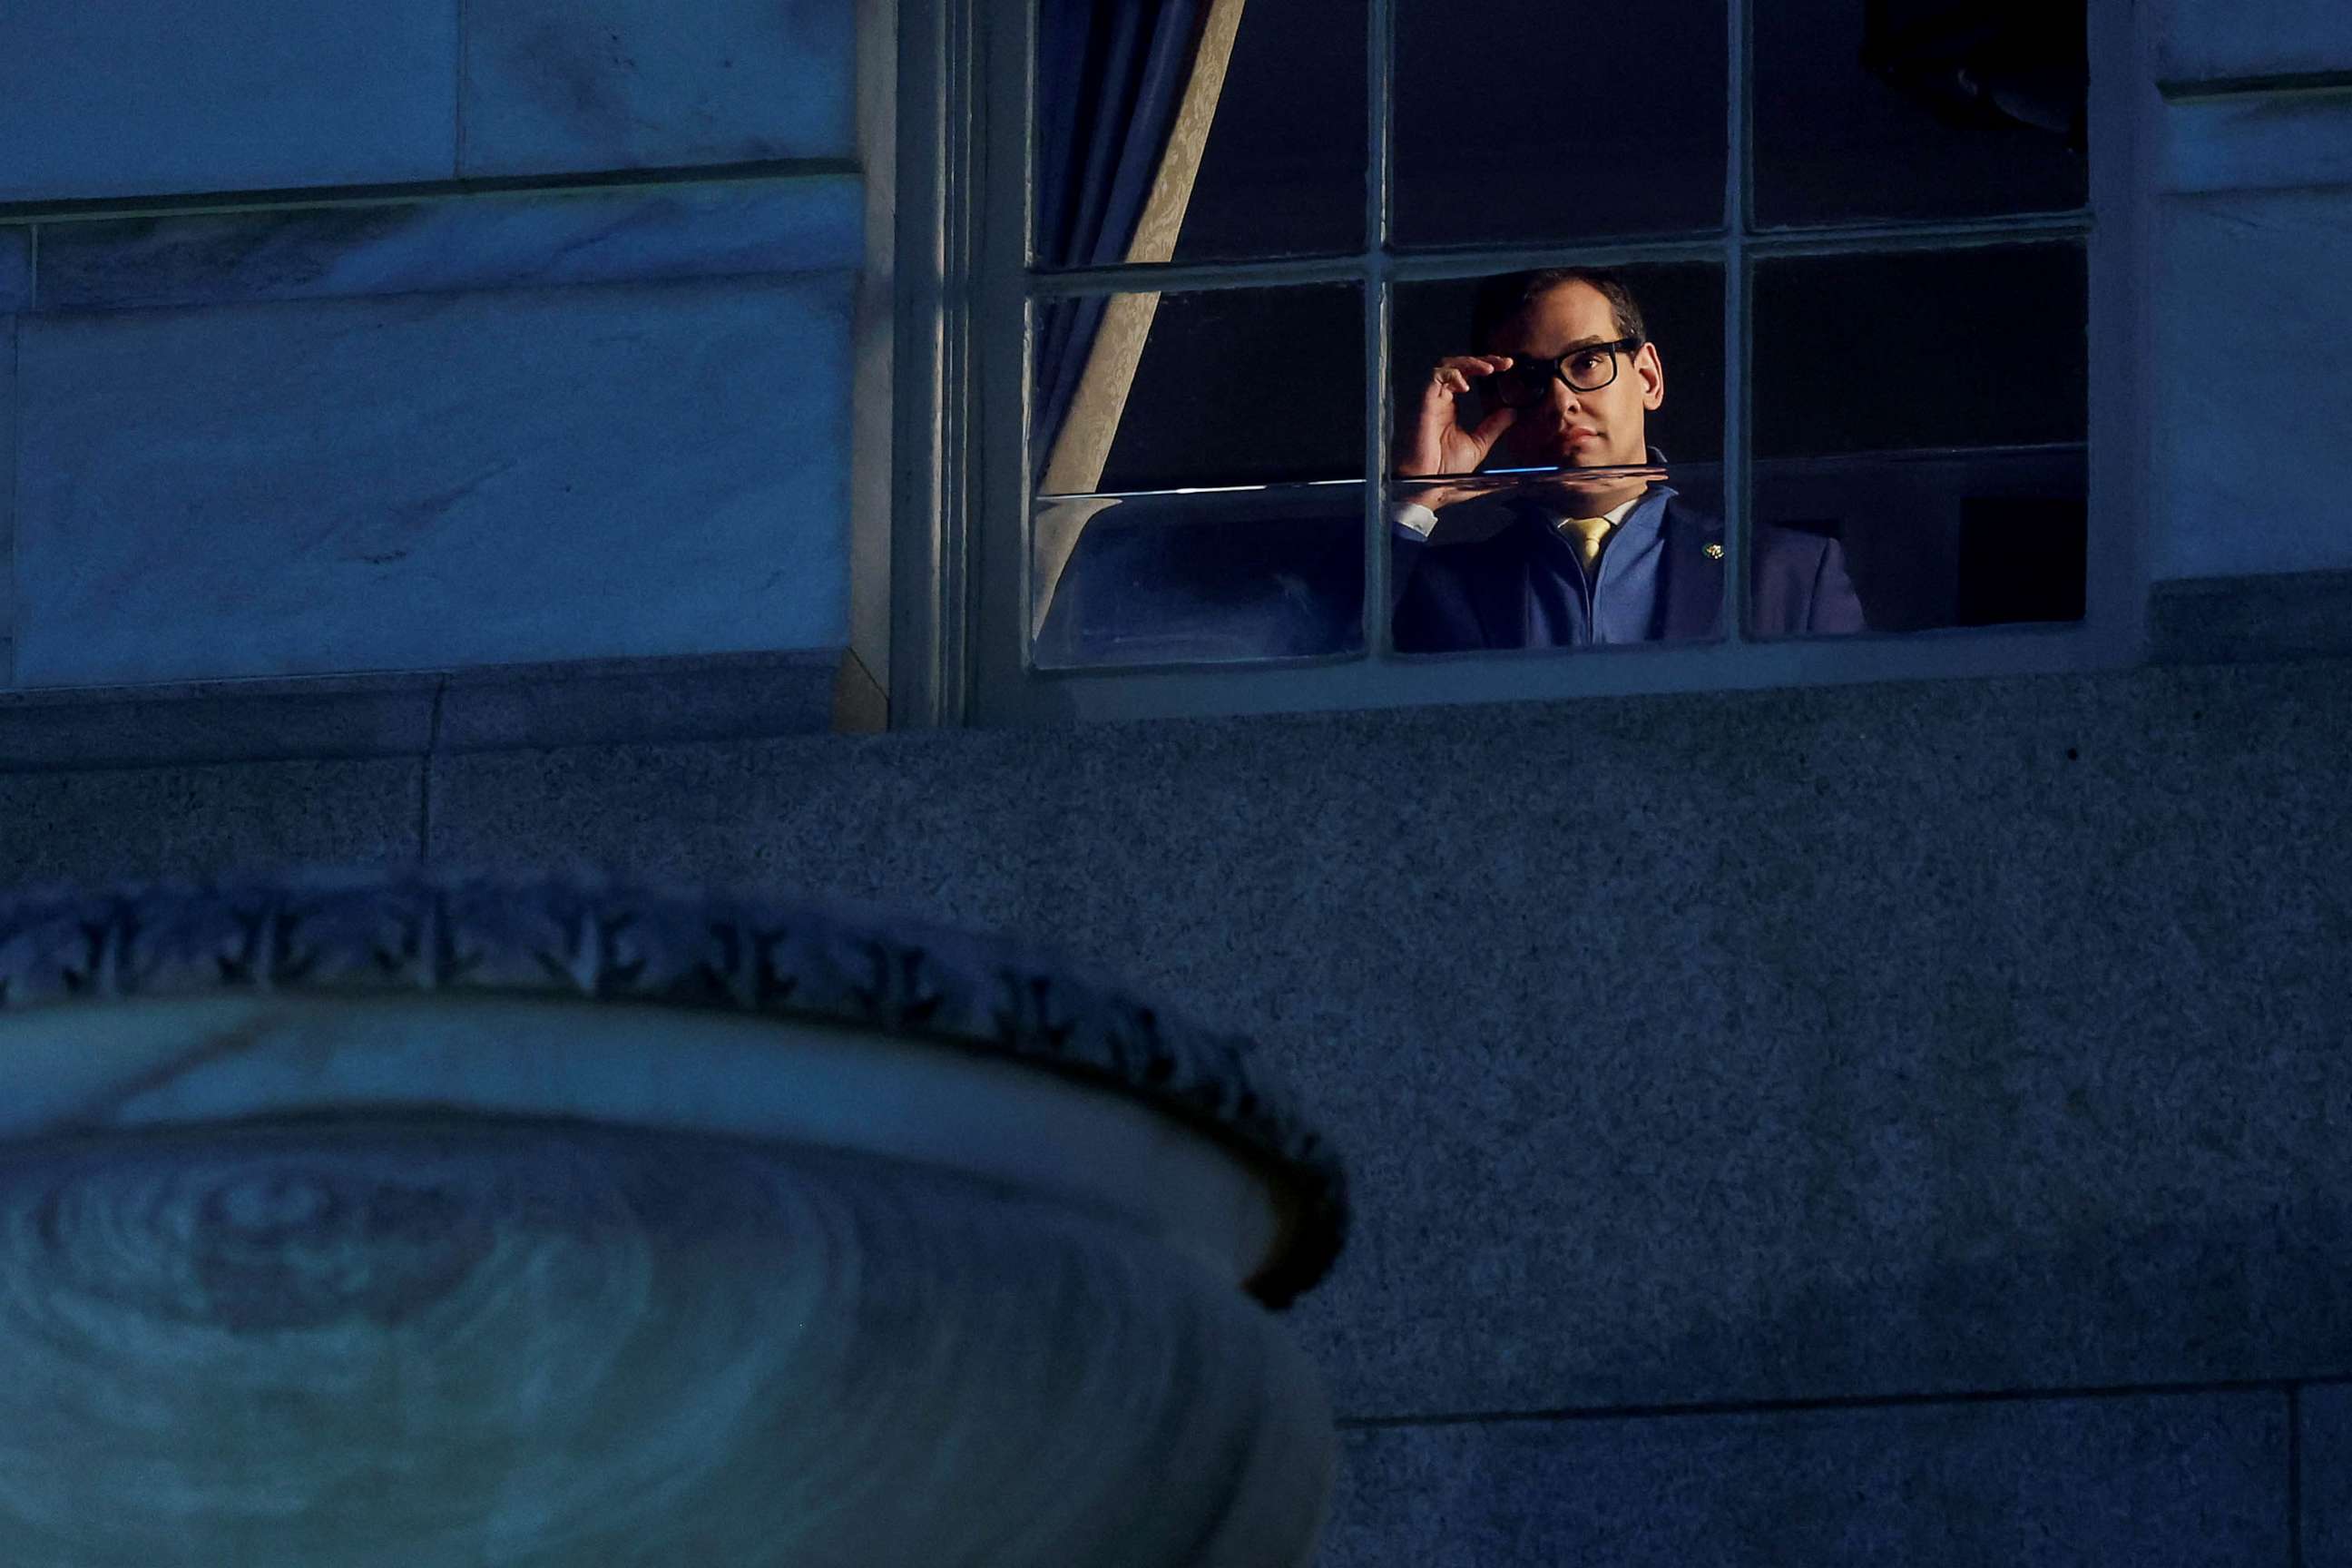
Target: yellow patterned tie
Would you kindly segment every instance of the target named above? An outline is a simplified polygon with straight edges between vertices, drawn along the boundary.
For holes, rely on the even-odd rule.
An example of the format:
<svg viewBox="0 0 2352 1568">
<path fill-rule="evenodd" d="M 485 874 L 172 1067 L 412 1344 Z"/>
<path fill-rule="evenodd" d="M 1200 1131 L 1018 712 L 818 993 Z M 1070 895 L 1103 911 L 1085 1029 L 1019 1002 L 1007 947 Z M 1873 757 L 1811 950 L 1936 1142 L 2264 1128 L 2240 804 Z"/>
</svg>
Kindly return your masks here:
<svg viewBox="0 0 2352 1568">
<path fill-rule="evenodd" d="M 1607 517 L 1567 519 L 1563 526 L 1587 573 L 1593 573 L 1606 539 L 1614 526 Z"/>
</svg>

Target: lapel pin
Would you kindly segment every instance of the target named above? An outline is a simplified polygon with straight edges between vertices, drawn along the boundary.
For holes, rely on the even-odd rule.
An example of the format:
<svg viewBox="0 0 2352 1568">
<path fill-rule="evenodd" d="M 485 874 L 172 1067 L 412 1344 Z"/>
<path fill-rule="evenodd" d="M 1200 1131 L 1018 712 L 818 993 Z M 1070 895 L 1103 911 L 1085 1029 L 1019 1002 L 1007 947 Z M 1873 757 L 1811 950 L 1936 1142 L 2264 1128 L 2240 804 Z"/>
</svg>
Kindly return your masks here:
<svg viewBox="0 0 2352 1568">
<path fill-rule="evenodd" d="M 1721 560 L 1725 553 L 1723 545 L 1719 543 L 1709 543 L 1705 546 L 1705 555 L 1711 560 Z"/>
</svg>

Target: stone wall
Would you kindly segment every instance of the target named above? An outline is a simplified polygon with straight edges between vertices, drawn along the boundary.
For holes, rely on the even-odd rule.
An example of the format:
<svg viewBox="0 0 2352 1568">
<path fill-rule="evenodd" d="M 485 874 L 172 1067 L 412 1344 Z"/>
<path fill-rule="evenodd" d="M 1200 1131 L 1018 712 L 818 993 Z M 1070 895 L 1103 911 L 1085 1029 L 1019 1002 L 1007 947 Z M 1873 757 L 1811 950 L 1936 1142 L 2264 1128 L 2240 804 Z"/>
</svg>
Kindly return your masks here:
<svg viewBox="0 0 2352 1568">
<path fill-rule="evenodd" d="M 163 689 L 103 709 L 27 696 L 0 703 L 0 882 L 195 872 L 284 860 L 602 861 L 632 873 L 805 889 L 1045 939 L 1266 1045 L 1327 1121 L 1356 1178 L 1360 1226 L 1337 1273 L 1295 1320 L 1330 1377 L 1347 1440 L 1326 1565 L 1578 1562 L 2352 1565 L 2352 1008 L 2342 976 L 2352 937 L 2352 671 L 2347 454 L 2352 25 L 2336 0 L 2176 0 L 2156 58 L 2157 478 L 2147 561 L 2158 579 L 2293 573 L 2284 598 L 2202 581 L 2159 599 L 2158 640 L 2208 661 L 2078 676 L 1028 731 L 768 738 L 779 693 L 840 645 L 846 611 L 846 408 L 824 388 L 848 363 L 864 192 L 850 132 L 847 10 L 838 5 L 442 0 L 436 6 L 251 8 L 14 6 L 0 74 L 0 518 L 17 687 L 544 662 L 436 683 Z M 715 659 L 694 703 L 659 670 L 682 655 Z M 629 657 L 580 680 L 565 661 Z"/>
<path fill-rule="evenodd" d="M 2352 926 L 2352 662 L 2339 658 L 2048 677 L 1324 717 L 500 751 L 438 757 L 145 768 L 0 776 L 0 881 L 194 871 L 287 858 L 598 862 L 635 874 L 804 889 L 1048 941 L 1200 1016 L 1254 1033 L 1299 1083 L 1352 1170 L 1360 1224 L 1334 1277 L 1296 1312 L 1345 1424 L 1345 1468 L 1325 1563 L 1369 1568 L 1423 1562 L 2271 1563 L 2343 1564 L 2352 1542 L 2352 1050 L 2344 968 Z"/>
<path fill-rule="evenodd" d="M 2161 579 L 2352 567 L 2352 451 L 2341 436 L 2352 424 L 2352 9 L 2333 0 L 2263 0 L 2257 4 L 2172 0 L 2158 40 L 2156 71 L 2163 94 L 2150 174 L 2156 205 L 2157 433 L 2151 574 Z"/>
<path fill-rule="evenodd" d="M 423 5 L 13 7 L 0 32 L 0 418 L 15 482 L 0 489 L 0 537 L 13 540 L 9 684 L 37 688 L 842 648 L 848 641 L 852 346 L 866 231 L 857 119 L 858 45 L 851 0 L 658 7 L 626 1 L 442 0 Z"/>
</svg>

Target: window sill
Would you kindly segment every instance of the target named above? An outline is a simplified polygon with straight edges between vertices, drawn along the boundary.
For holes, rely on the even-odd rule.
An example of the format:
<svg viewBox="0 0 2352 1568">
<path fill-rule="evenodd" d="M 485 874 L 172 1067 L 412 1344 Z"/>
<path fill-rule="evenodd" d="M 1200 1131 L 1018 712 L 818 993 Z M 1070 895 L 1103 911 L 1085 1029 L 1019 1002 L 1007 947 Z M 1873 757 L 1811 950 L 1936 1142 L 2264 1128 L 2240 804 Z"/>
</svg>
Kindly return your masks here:
<svg viewBox="0 0 2352 1568">
<path fill-rule="evenodd" d="M 1975 628 L 1879 637 L 1796 638 L 1764 644 L 1643 645 L 1582 654 L 1549 652 L 1431 657 L 1381 666 L 1361 658 L 1150 670 L 1109 668 L 1035 675 L 1020 683 L 1018 702 L 982 711 L 980 722 L 993 725 L 1431 706 L 1513 700 L 1558 700 L 1870 682 L 1978 679 L 2158 665 L 2263 662 L 2352 656 L 2352 571 L 2332 570 L 2158 582 L 2147 593 L 2145 625 L 2112 624 L 2099 635 L 2080 625 Z"/>
<path fill-rule="evenodd" d="M 880 728 L 880 694 L 852 655 L 821 649 L 668 658 L 592 661 L 472 669 L 0 692 L 0 773 L 304 759 L 366 759 L 604 744 L 651 744 L 797 736 Z M 2236 664 L 2352 657 L 2352 570 L 2181 580 L 2157 584 L 2149 594 L 2147 665 Z M 1202 680 L 1242 681 L 1266 672 L 1201 672 Z M 1989 667 L 1974 673 L 1989 679 L 2016 671 Z"/>
</svg>

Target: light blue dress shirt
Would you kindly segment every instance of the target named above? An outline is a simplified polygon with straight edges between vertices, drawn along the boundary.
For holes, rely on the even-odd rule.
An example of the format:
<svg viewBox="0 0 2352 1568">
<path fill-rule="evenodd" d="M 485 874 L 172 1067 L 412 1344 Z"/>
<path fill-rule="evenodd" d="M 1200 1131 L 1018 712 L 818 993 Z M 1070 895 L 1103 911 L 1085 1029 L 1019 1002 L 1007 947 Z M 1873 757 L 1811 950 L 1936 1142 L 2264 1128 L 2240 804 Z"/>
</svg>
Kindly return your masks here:
<svg viewBox="0 0 2352 1568">
<path fill-rule="evenodd" d="M 1561 514 L 1544 513 L 1556 550 L 1546 550 L 1531 563 L 1528 647 L 1572 647 L 1647 642 L 1658 637 L 1660 565 L 1664 552 L 1663 521 L 1667 500 L 1675 493 L 1669 486 L 1653 485 L 1633 506 L 1608 538 L 1594 574 L 1588 576 L 1572 541 L 1560 530 Z"/>
</svg>

